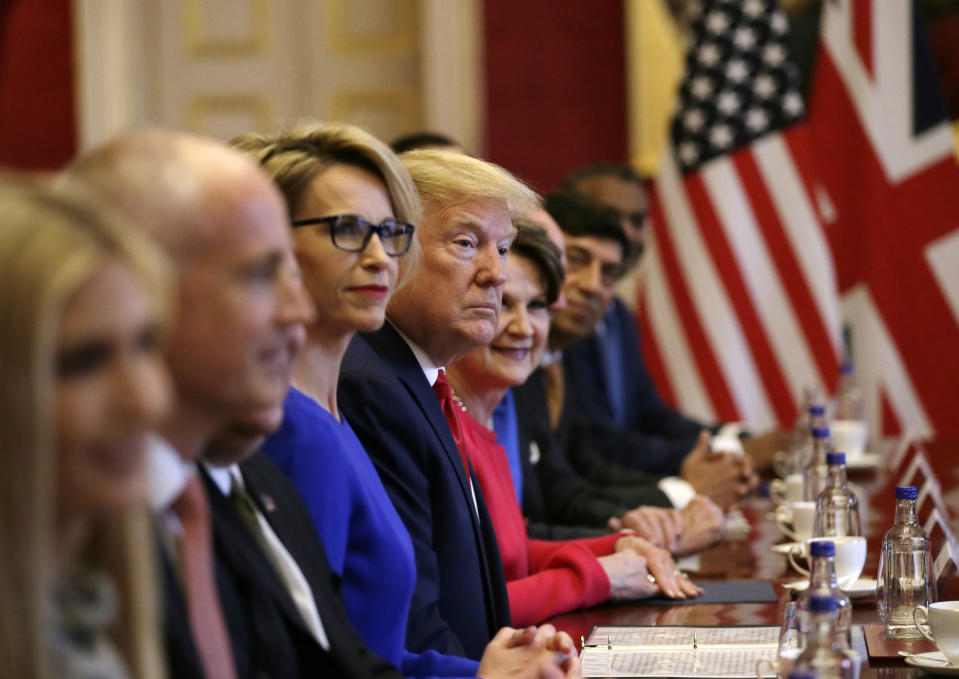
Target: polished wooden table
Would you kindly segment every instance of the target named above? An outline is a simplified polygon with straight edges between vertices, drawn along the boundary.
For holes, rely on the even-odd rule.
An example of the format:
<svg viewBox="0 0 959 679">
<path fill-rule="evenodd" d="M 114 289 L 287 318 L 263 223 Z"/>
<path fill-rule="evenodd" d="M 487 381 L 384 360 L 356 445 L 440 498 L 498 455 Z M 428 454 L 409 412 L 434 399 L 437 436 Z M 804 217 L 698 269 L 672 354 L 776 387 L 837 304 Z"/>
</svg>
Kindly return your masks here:
<svg viewBox="0 0 959 679">
<path fill-rule="evenodd" d="M 786 557 L 771 550 L 772 545 L 785 541 L 769 515 L 775 505 L 767 498 L 755 498 L 744 503 L 741 508 L 752 528 L 746 540 L 725 543 L 703 553 L 700 558 L 701 568 L 692 578 L 698 582 L 725 580 L 763 580 L 772 582 L 778 598 L 776 603 L 647 605 L 609 604 L 558 616 L 548 621 L 570 634 L 577 644 L 597 625 L 635 626 L 640 625 L 780 625 L 783 606 L 789 595 L 783 584 L 801 578 L 789 565 Z M 872 472 L 850 474 L 850 480 L 860 498 L 868 550 L 867 562 L 863 572 L 863 577 L 875 577 L 883 532 L 892 524 L 892 502 L 883 496 L 890 493 L 895 481 L 884 466 Z M 902 659 L 884 660 L 869 660 L 862 635 L 856 631 L 853 636 L 855 648 L 863 660 L 861 676 L 865 678 L 900 679 L 919 677 L 922 672 L 907 665 Z M 853 600 L 853 625 L 862 625 L 879 622 L 875 597 Z M 939 600 L 959 598 L 955 579 L 946 592 L 940 592 Z M 953 473 L 951 462 L 934 465 L 937 475 L 943 472 Z M 951 452 L 959 447 L 948 447 Z"/>
</svg>

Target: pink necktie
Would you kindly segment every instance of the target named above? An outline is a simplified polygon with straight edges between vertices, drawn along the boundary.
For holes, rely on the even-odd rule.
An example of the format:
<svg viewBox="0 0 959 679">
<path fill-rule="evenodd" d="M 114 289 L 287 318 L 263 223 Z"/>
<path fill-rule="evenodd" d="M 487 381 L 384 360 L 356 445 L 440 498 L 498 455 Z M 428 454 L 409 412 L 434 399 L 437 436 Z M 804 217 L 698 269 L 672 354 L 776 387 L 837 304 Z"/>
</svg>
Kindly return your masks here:
<svg viewBox="0 0 959 679">
<path fill-rule="evenodd" d="M 206 679 L 237 679 L 228 636 L 214 581 L 212 539 L 210 513 L 200 478 L 194 474 L 189 480 L 180 495 L 171 506 L 183 527 L 179 547 L 182 578 L 193 636 Z"/>
</svg>

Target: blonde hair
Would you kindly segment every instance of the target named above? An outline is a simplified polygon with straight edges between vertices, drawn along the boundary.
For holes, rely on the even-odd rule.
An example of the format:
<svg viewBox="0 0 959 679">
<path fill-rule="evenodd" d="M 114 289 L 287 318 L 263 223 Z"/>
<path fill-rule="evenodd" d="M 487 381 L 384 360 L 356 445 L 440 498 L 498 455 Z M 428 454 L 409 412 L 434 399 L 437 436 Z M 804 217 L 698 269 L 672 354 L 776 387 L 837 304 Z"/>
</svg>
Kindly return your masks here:
<svg viewBox="0 0 959 679">
<path fill-rule="evenodd" d="M 505 169 L 495 164 L 452 151 L 429 149 L 420 149 L 403 153 L 400 158 L 410 174 L 426 211 L 437 208 L 478 199 L 499 199 L 505 201 L 511 214 L 515 216 L 525 213 L 539 206 L 540 202 L 538 195 Z"/>
<path fill-rule="evenodd" d="M 393 213 L 398 220 L 418 225 L 421 218 L 421 208 L 417 193 L 407 170 L 387 145 L 360 127 L 344 123 L 324 123 L 316 121 L 303 121 L 289 129 L 266 133 L 253 132 L 238 136 L 229 142 L 231 146 L 248 154 L 274 182 L 284 197 L 291 219 L 295 219 L 304 207 L 313 181 L 325 170 L 337 164 L 349 165 L 366 170 L 383 181 L 386 186 Z M 414 238 L 409 252 L 403 258 L 407 270 L 420 259 L 419 242 Z M 398 286 L 405 282 L 405 276 L 401 275 Z"/>
<path fill-rule="evenodd" d="M 58 535 L 56 529 L 57 480 L 56 422 L 51 415 L 55 386 L 55 351 L 60 319 L 72 294 L 110 259 L 119 257 L 137 270 L 156 292 L 158 301 L 166 298 L 168 276 L 162 260 L 148 243 L 117 222 L 88 196 L 66 186 L 56 191 L 10 177 L 0 177 L 0 271 L 0 399 L 0 542 L 0 676 L 28 679 L 52 677 L 47 646 L 47 611 L 54 582 Z M 161 677 L 162 658 L 159 652 L 151 535 L 145 512 L 130 511 L 121 516 L 91 521 L 92 534 L 83 551 L 83 562 L 108 571 L 121 590 L 117 645 L 132 673 L 141 678 Z"/>
</svg>

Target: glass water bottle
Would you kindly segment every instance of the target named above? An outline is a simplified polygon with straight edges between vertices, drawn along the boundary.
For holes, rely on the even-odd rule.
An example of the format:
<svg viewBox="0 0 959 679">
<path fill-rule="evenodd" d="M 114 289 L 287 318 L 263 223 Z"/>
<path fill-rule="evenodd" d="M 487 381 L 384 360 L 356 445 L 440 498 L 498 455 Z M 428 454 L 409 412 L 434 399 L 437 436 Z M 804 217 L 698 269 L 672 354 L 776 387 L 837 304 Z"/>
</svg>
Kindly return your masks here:
<svg viewBox="0 0 959 679">
<path fill-rule="evenodd" d="M 858 498 L 848 487 L 846 475 L 844 453 L 826 453 L 827 469 L 827 487 L 818 495 L 813 537 L 821 537 L 856 536 L 861 535 L 861 529 Z"/>
<path fill-rule="evenodd" d="M 887 638 L 899 640 L 917 640 L 923 638 L 913 620 L 913 611 L 916 606 L 927 606 L 936 600 L 929 535 L 918 523 L 916 503 L 917 491 L 914 486 L 897 486 L 895 490 L 896 505 L 894 524 L 886 533 L 883 538 L 879 564 L 877 594 L 879 615 L 884 624 Z"/>
</svg>

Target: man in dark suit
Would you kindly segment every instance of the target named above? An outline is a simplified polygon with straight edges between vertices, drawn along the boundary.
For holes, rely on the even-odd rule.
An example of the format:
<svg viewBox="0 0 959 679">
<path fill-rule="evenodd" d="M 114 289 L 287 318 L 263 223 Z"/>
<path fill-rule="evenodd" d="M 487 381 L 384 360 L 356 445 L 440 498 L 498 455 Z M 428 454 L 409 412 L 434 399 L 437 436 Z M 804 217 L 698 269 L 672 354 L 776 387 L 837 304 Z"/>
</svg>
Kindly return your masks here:
<svg viewBox="0 0 959 679">
<path fill-rule="evenodd" d="M 494 338 L 505 279 L 505 255 L 515 234 L 509 212 L 535 205 L 536 195 L 500 168 L 470 157 L 442 151 L 416 151 L 402 156 L 420 193 L 425 212 L 416 232 L 423 261 L 402 273 L 410 279 L 395 292 L 387 311 L 388 323 L 378 332 L 355 336 L 343 360 L 338 397 L 340 407 L 372 459 L 390 497 L 412 538 L 418 575 L 407 630 L 407 648 L 419 652 L 431 649 L 478 658 L 498 628 L 510 622 L 505 580 L 491 520 L 479 486 L 457 448 L 433 388 L 444 365 Z"/>
<path fill-rule="evenodd" d="M 292 256 L 286 210 L 277 190 L 250 160 L 217 142 L 182 133 L 148 130 L 125 134 L 82 156 L 69 172 L 126 213 L 131 223 L 145 229 L 169 256 L 176 274 L 178 296 L 167 356 L 177 395 L 170 417 L 158 427 L 161 437 L 151 454 L 151 479 L 162 554 L 168 664 L 174 677 L 230 678 L 256 675 L 246 638 L 236 636 L 244 592 L 213 559 L 210 548 L 209 507 L 193 464 L 207 444 L 237 411 L 270 405 L 285 395 L 293 356 L 304 337 L 304 323 L 312 320 L 312 306 L 300 284 Z"/>
<path fill-rule="evenodd" d="M 634 317 L 647 229 L 648 198 L 642 180 L 629 166 L 601 163 L 583 166 L 566 177 L 563 184 L 564 190 L 581 195 L 593 203 L 611 210 L 618 218 L 629 243 L 619 279 L 615 285 L 616 297 L 608 308 L 599 326 L 601 330 L 590 337 L 600 346 L 579 348 L 579 353 L 597 356 L 596 351 L 615 352 L 622 354 L 625 367 L 621 374 L 628 377 L 630 390 L 624 397 L 624 407 L 610 407 L 606 412 L 620 428 L 646 432 L 660 438 L 659 445 L 669 446 L 668 440 L 691 445 L 701 424 L 662 402 L 651 379 L 645 370 Z M 775 429 L 743 439 L 742 448 L 760 468 L 770 465 L 775 452 L 788 445 L 788 432 Z M 637 412 L 641 421 L 636 423 Z"/>
<path fill-rule="evenodd" d="M 638 352 L 621 341 L 618 348 L 597 353 L 595 345 L 584 345 L 585 340 L 593 341 L 600 321 L 610 307 L 629 244 L 614 214 L 571 193 L 550 195 L 544 205 L 563 230 L 569 264 L 564 286 L 568 307 L 554 314 L 550 335 L 550 348 L 562 351 L 562 367 L 554 366 L 550 387 L 561 395 L 553 400 L 551 418 L 555 429 L 561 415 L 570 418 L 568 448 L 571 461 L 587 477 L 599 484 L 616 483 L 617 477 L 608 472 L 610 461 L 646 472 L 674 475 L 659 484 L 675 506 L 683 506 L 697 493 L 708 496 L 724 508 L 749 491 L 753 477 L 744 458 L 729 454 L 710 452 L 708 431 L 677 413 L 675 419 L 663 408 L 650 408 L 650 391 Z M 611 413 L 621 410 L 629 411 L 634 427 L 623 427 Z"/>
</svg>

